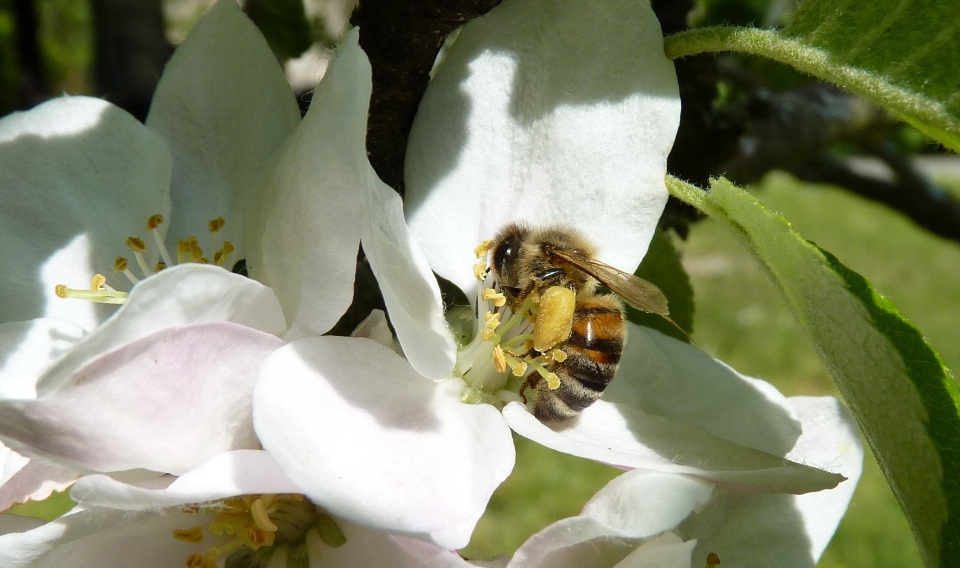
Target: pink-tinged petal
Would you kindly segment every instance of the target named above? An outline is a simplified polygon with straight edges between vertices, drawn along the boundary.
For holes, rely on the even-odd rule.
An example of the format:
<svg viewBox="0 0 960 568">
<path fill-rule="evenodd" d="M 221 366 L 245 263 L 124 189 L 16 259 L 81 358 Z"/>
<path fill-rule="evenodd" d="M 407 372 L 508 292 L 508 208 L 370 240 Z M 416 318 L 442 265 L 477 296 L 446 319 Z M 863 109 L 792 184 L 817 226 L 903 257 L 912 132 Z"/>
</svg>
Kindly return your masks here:
<svg viewBox="0 0 960 568">
<path fill-rule="evenodd" d="M 21 322 L 13 322 L 0 324 L 0 394 L 0 399 L 13 399 L 36 398 L 36 382 L 50 366 L 61 358 L 87 334 L 83 328 L 67 320 L 48 318 L 40 318 Z"/>
<path fill-rule="evenodd" d="M 334 567 L 377 568 L 383 567 L 398 568 L 472 568 L 471 564 L 460 557 L 457 553 L 418 539 L 385 533 L 338 519 L 338 524 L 347 540 L 341 547 L 334 548 L 323 543 L 317 530 L 313 529 L 306 534 L 308 556 L 311 567 L 329 566 Z"/>
<path fill-rule="evenodd" d="M 163 141 L 129 114 L 103 100 L 84 97 L 60 97 L 26 112 L 12 114 L 0 120 L 0 231 L 0 286 L 5 292 L 0 298 L 1 321 L 19 321 L 42 317 L 63 318 L 89 330 L 109 316 L 115 308 L 84 302 L 65 302 L 53 293 L 56 285 L 87 289 L 94 273 L 109 273 L 116 257 L 130 254 L 124 243 L 129 236 L 144 237 L 147 218 L 156 213 L 168 216 L 171 157 Z M 125 288 L 119 280 L 114 287 Z"/>
<path fill-rule="evenodd" d="M 629 324 L 627 341 L 616 377 L 604 393 L 604 400 L 640 408 L 646 412 L 695 425 L 717 436 L 735 443 L 778 455 L 784 455 L 795 443 L 800 434 L 800 424 L 792 414 L 784 396 L 767 383 L 746 377 L 694 346 L 674 339 L 648 328 Z"/>
<path fill-rule="evenodd" d="M 176 478 L 167 486 L 153 489 L 118 481 L 108 475 L 87 475 L 77 482 L 71 491 L 71 496 L 77 503 L 86 508 L 100 507 L 125 510 L 142 510 L 219 500 L 239 495 L 300 493 L 300 489 L 291 482 L 267 453 L 261 450 L 236 450 L 222 453 L 196 468 Z"/>
<path fill-rule="evenodd" d="M 325 333 L 337 322 L 352 301 L 363 194 L 366 190 L 368 163 L 365 146 L 366 124 L 371 88 L 371 69 L 366 56 L 357 44 L 357 34 L 355 30 L 347 36 L 313 95 L 310 108 L 304 119 L 277 153 L 264 185 L 251 203 L 260 216 L 251 213 L 248 231 L 250 235 L 248 265 L 251 276 L 272 287 L 279 298 L 290 325 L 287 340 Z"/>
<path fill-rule="evenodd" d="M 41 501 L 46 499 L 55 491 L 64 491 L 75 481 L 80 477 L 79 473 L 54 465 L 41 462 L 34 460 L 27 463 L 8 479 L 4 479 L 0 488 L 0 512 L 5 511 L 14 505 L 24 503 L 28 501 Z"/>
<path fill-rule="evenodd" d="M 371 168 L 371 184 L 362 236 L 363 247 L 377 280 L 399 341 L 410 364 L 418 372 L 429 379 L 438 380 L 449 377 L 456 361 L 457 349 L 444 317 L 442 300 L 436 278 L 417 244 L 412 238 L 404 220 L 401 197 L 379 180 Z"/>
<path fill-rule="evenodd" d="M 703 507 L 713 495 L 713 485 L 684 476 L 636 470 L 632 470 L 614 479 L 590 499 L 580 515 L 592 518 L 610 529 L 612 535 L 634 538 L 646 538 L 674 528 L 694 511 Z"/>
<path fill-rule="evenodd" d="M 246 239 L 244 233 L 248 203 L 244 201 L 248 192 L 255 191 L 271 156 L 298 124 L 301 116 L 294 96 L 275 57 L 254 24 L 243 14 L 235 2 L 220 1 L 196 25 L 182 45 L 175 51 L 158 84 L 146 124 L 165 139 L 173 154 L 173 212 L 169 234 L 177 239 L 195 235 L 205 244 L 208 220 L 223 216 L 227 222 L 220 235 L 236 245 L 235 259 L 244 258 Z"/>
<path fill-rule="evenodd" d="M 466 24 L 446 54 L 419 107 L 408 144 L 405 168 L 407 214 L 411 229 L 435 271 L 467 291 L 476 285 L 471 269 L 474 247 L 511 221 L 567 224 L 582 229 L 599 245 L 601 259 L 631 273 L 642 259 L 668 196 L 664 184 L 666 162 L 679 122 L 680 103 L 674 66 L 663 54 L 662 31 L 646 0 L 605 0 L 591 2 L 589 11 L 577 0 L 538 2 L 507 0 L 484 16 Z"/>
<path fill-rule="evenodd" d="M 48 395 L 75 376 L 79 369 L 104 353 L 169 327 L 220 321 L 235 323 L 277 336 L 285 331 L 285 323 L 278 301 L 270 289 L 253 280 L 211 265 L 187 264 L 168 268 L 138 284 L 115 316 L 94 331 L 56 364 L 41 380 L 37 387 L 38 395 Z"/>
<path fill-rule="evenodd" d="M 362 525 L 427 539 L 442 547 L 452 549 L 464 547 L 492 492 L 514 467 L 514 451 L 509 429 L 493 406 L 462 404 L 458 397 L 464 385 L 458 379 L 434 383 L 417 374 L 402 357 L 374 341 L 356 338 L 321 337 L 301 339 L 280 349 L 264 362 L 254 396 L 254 424 L 261 442 L 291 480 L 295 482 L 311 500 L 337 516 Z"/>
<path fill-rule="evenodd" d="M 251 397 L 260 362 L 283 343 L 275 336 L 233 323 L 217 322 L 162 330 L 109 351 L 79 369 L 54 393 L 36 400 L 0 401 L 0 433 L 11 447 L 27 455 L 40 455 L 69 464 L 75 464 L 97 471 L 115 471 L 140 468 L 177 474 L 185 472 L 224 450 L 258 447 L 251 423 Z"/>
<path fill-rule="evenodd" d="M 753 495 L 721 494 L 695 517 L 695 522 L 684 525 L 682 533 L 685 538 L 697 539 L 698 543 L 694 558 L 703 557 L 709 552 L 717 553 L 723 565 L 751 567 L 781 566 L 814 567 L 833 534 L 849 503 L 861 473 L 863 453 L 858 430 L 848 411 L 835 399 L 830 397 L 818 398 L 797 397 L 788 399 L 803 423 L 803 434 L 787 457 L 843 474 L 848 479 L 833 489 L 799 496 L 787 495 Z"/>
<path fill-rule="evenodd" d="M 0 564 L 6 568 L 108 567 L 113 568 L 169 568 L 183 565 L 189 555 L 210 546 L 210 542 L 190 543 L 174 538 L 173 531 L 203 524 L 212 520 L 211 516 L 190 514 L 179 511 L 165 511 L 163 515 L 153 511 L 132 513 L 103 510 L 75 510 L 67 515 L 32 530 L 0 536 Z"/>
<path fill-rule="evenodd" d="M 520 403 L 510 403 L 502 411 L 507 422 L 517 433 L 555 450 L 625 468 L 638 468 L 669 473 L 681 473 L 701 478 L 725 489 L 746 492 L 775 492 L 802 493 L 834 487 L 843 480 L 842 476 L 792 462 L 783 458 L 719 438 L 696 426 L 643 412 L 639 408 L 616 404 L 601 400 L 584 410 L 576 420 L 548 425 L 540 422 Z"/>
</svg>

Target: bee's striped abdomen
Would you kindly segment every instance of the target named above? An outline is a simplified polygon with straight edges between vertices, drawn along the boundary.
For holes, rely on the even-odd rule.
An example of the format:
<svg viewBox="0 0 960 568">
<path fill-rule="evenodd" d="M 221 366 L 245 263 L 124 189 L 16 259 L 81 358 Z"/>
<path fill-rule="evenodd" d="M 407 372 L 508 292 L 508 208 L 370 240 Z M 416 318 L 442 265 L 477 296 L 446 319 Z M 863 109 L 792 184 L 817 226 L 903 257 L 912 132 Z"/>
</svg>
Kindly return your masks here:
<svg viewBox="0 0 960 568">
<path fill-rule="evenodd" d="M 562 361 L 555 361 L 550 369 L 560 378 L 560 386 L 554 390 L 549 389 L 543 379 L 537 383 L 538 398 L 534 413 L 540 420 L 561 420 L 573 417 L 597 400 L 615 375 L 623 350 L 625 335 L 625 327 L 622 314 L 623 306 L 615 296 L 604 295 L 579 299 L 573 318 L 570 337 L 560 348 L 567 357 Z"/>
</svg>

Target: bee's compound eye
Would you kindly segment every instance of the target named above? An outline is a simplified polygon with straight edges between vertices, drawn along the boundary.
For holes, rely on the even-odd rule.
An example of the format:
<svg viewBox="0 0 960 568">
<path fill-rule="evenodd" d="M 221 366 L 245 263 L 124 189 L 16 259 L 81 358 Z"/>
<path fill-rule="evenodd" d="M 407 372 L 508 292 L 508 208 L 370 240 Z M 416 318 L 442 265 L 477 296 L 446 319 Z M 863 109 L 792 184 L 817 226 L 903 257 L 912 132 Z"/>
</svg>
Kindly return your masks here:
<svg viewBox="0 0 960 568">
<path fill-rule="evenodd" d="M 505 274 L 515 262 L 519 251 L 520 244 L 518 236 L 514 235 L 509 235 L 498 243 L 493 253 L 492 264 L 495 271 L 501 276 Z"/>
</svg>

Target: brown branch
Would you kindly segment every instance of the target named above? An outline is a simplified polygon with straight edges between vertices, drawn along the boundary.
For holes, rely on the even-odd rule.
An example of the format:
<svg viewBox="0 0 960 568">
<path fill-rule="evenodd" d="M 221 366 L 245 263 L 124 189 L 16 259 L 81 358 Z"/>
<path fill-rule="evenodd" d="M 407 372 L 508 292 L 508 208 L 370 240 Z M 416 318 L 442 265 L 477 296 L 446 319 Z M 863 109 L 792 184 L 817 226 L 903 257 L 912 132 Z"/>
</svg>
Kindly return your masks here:
<svg viewBox="0 0 960 568">
<path fill-rule="evenodd" d="M 430 72 L 438 52 L 448 34 L 467 21 L 485 13 L 498 4 L 502 0 L 363 0 L 351 19 L 353 23 L 360 26 L 360 43 L 369 57 L 373 68 L 373 89 L 368 127 L 367 147 L 371 163 L 383 181 L 403 194 L 403 167 L 407 138 L 420 100 L 426 88 Z"/>
</svg>

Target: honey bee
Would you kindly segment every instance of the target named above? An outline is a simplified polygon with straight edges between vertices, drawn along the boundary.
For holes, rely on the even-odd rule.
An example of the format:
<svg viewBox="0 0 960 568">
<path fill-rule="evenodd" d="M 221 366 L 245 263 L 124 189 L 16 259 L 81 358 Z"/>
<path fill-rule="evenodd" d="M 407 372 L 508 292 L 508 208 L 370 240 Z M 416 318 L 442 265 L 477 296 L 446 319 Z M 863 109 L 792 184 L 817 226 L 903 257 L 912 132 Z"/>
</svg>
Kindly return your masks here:
<svg viewBox="0 0 960 568">
<path fill-rule="evenodd" d="M 623 300 L 641 310 L 658 314 L 669 320 L 667 300 L 660 290 L 651 283 L 596 260 L 596 247 L 577 231 L 561 226 L 536 229 L 519 224 L 510 224 L 499 232 L 490 246 L 490 266 L 498 288 L 506 300 L 506 306 L 515 312 L 530 299 L 537 303 L 530 356 L 546 355 L 547 369 L 559 379 L 559 386 L 549 384 L 542 374 L 529 374 L 520 389 L 521 397 L 528 388 L 536 388 L 535 416 L 542 421 L 555 421 L 573 418 L 599 398 L 616 373 L 626 338 Z M 597 288 L 602 284 L 615 294 L 597 294 Z"/>
</svg>

